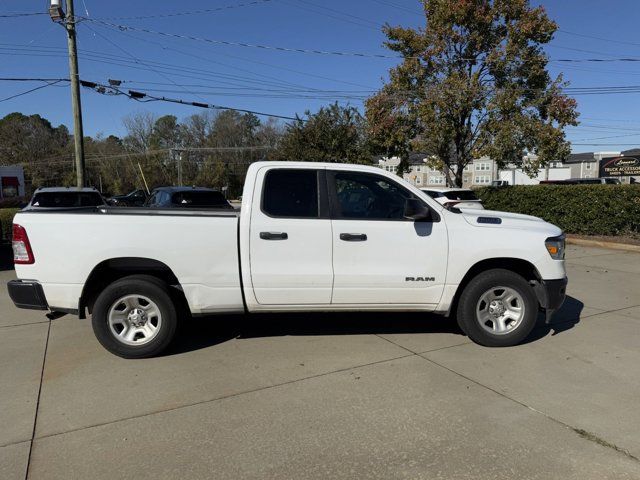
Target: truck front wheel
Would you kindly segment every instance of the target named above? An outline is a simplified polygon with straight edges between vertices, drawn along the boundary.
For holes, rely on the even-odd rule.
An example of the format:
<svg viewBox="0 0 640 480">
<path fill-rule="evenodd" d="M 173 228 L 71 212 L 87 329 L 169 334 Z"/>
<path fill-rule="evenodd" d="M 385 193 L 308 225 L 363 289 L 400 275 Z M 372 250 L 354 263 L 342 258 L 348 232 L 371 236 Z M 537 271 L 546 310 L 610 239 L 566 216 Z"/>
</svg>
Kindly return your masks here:
<svg viewBox="0 0 640 480">
<path fill-rule="evenodd" d="M 165 284 L 155 277 L 137 275 L 120 279 L 109 285 L 98 297 L 94 305 L 92 315 L 92 327 L 99 342 L 110 352 L 124 358 L 144 358 L 158 355 L 169 345 L 175 334 L 177 323 L 176 310 Z"/>
<path fill-rule="evenodd" d="M 536 323 L 538 312 L 538 303 L 533 289 L 523 277 L 511 271 L 503 269 L 493 269 L 481 273 L 472 279 L 465 288 L 459 300 L 457 312 L 457 318 L 460 328 L 475 342 L 481 345 L 493 347 L 503 347 L 516 345 L 523 341 L 529 334 Z"/>
</svg>

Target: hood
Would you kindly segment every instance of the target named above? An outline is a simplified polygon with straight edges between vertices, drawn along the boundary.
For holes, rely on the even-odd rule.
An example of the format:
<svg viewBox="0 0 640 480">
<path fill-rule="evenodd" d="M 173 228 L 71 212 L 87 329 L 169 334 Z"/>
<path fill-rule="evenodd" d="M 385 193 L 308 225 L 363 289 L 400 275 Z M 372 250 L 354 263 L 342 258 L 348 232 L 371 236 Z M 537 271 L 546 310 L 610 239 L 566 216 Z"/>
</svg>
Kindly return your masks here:
<svg viewBox="0 0 640 480">
<path fill-rule="evenodd" d="M 475 227 L 494 228 L 506 228 L 535 229 L 543 231 L 553 236 L 563 233 L 560 228 L 541 219 L 533 216 L 515 213 L 487 210 L 480 210 L 464 208 L 460 208 L 461 214 L 464 218 L 466 222 Z"/>
</svg>

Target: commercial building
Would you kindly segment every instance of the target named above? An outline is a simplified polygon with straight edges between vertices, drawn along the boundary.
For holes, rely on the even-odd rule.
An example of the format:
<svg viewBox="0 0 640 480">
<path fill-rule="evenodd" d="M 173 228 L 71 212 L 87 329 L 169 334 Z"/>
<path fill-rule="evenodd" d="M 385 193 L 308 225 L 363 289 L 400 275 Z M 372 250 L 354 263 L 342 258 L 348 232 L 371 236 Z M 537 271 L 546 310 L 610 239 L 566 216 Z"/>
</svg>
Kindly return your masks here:
<svg viewBox="0 0 640 480">
<path fill-rule="evenodd" d="M 566 161 L 552 161 L 546 167 L 539 169 L 536 176 L 531 177 L 518 166 L 508 166 L 502 169 L 498 169 L 496 162 L 487 157 L 481 157 L 465 167 L 463 175 L 463 187 L 467 188 L 485 186 L 489 185 L 495 180 L 505 181 L 512 185 L 531 185 L 538 184 L 542 181 L 549 181 L 566 180 L 572 178 L 597 178 L 611 175 L 604 172 L 600 167 L 609 160 L 629 157 L 629 161 L 624 163 L 630 163 L 632 158 L 636 158 L 640 170 L 640 148 L 622 152 L 602 151 L 571 154 Z M 446 186 L 446 176 L 439 170 L 429 165 L 434 161 L 428 154 L 420 153 L 411 153 L 409 160 L 409 170 L 403 174 L 403 178 L 418 187 L 433 186 Z M 401 161 L 398 157 L 379 157 L 374 159 L 379 167 L 395 174 Z M 615 174 L 624 183 L 631 183 L 640 182 L 640 176 Z M 526 155 L 523 161 L 536 161 L 535 155 Z"/>
<path fill-rule="evenodd" d="M 0 166 L 0 200 L 17 197 L 23 197 L 25 194 L 25 190 L 24 171 L 22 166 L 18 165 L 13 165 L 9 166 Z"/>
</svg>

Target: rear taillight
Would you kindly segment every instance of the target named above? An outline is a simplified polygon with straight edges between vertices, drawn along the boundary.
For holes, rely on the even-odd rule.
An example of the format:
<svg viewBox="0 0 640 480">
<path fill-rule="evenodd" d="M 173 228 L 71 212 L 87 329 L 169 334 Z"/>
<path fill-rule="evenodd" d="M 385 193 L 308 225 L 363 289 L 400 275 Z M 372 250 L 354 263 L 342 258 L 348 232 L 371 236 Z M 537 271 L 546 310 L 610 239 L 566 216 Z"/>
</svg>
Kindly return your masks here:
<svg viewBox="0 0 640 480">
<path fill-rule="evenodd" d="M 17 224 L 13 224 L 12 239 L 12 245 L 14 256 L 14 264 L 33 264 L 35 260 L 29 240 L 25 228 Z"/>
</svg>

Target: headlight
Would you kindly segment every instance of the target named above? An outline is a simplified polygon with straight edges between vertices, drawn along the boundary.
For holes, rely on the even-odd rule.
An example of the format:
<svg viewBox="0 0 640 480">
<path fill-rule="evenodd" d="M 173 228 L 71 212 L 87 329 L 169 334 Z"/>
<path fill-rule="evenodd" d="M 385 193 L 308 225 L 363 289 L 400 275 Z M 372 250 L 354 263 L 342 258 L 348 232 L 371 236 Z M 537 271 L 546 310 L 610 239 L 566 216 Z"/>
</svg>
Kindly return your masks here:
<svg viewBox="0 0 640 480">
<path fill-rule="evenodd" d="M 564 260 L 565 256 L 565 235 L 563 234 L 559 236 L 547 238 L 545 241 L 545 245 L 547 250 L 552 258 L 556 260 Z"/>
</svg>

